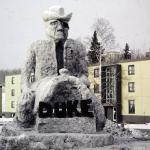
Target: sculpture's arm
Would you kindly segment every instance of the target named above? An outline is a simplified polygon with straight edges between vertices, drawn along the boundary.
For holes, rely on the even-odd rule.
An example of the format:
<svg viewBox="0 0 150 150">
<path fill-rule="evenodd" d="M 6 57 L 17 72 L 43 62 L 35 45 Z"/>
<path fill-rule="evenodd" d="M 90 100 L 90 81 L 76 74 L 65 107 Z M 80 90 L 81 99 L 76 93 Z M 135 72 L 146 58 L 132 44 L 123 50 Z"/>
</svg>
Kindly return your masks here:
<svg viewBox="0 0 150 150">
<path fill-rule="evenodd" d="M 35 56 L 34 47 L 31 45 L 30 49 L 27 52 L 27 54 L 25 62 L 23 67 L 21 71 L 21 87 L 22 93 L 19 98 L 17 102 L 17 108 L 16 115 L 16 119 L 23 123 L 23 124 L 28 123 L 29 120 L 33 119 L 33 114 L 32 112 L 34 104 L 35 96 L 35 95 L 31 88 L 30 87 L 31 82 L 30 81 L 31 74 L 32 72 L 35 68 Z"/>
<path fill-rule="evenodd" d="M 35 71 L 36 60 L 36 56 L 34 48 L 34 44 L 32 44 L 30 48 L 27 52 L 27 54 L 26 58 L 25 63 L 22 69 L 22 77 L 21 75 L 22 79 L 21 80 L 22 90 L 26 88 L 29 88 L 31 84 L 31 75 L 34 75 Z"/>
</svg>

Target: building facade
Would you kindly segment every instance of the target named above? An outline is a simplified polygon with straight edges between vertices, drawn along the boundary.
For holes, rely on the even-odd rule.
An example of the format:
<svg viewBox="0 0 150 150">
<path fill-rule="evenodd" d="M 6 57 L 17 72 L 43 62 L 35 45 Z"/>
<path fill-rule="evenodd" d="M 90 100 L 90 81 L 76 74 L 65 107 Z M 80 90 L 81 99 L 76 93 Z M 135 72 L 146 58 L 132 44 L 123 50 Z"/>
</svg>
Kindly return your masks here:
<svg viewBox="0 0 150 150">
<path fill-rule="evenodd" d="M 120 63 L 122 70 L 121 80 L 122 84 L 122 120 L 123 122 L 132 123 L 145 123 L 150 122 L 150 78 L 150 68 L 149 70 L 150 64 L 150 60 L 140 60 L 138 61 L 132 61 L 124 62 Z"/>
<path fill-rule="evenodd" d="M 17 101 L 21 93 L 21 86 L 20 88 L 21 82 L 21 75 L 12 75 L 10 76 L 6 76 L 5 79 L 5 107 L 6 105 L 5 110 L 5 112 L 3 112 L 4 116 L 7 117 L 14 117 L 16 110 Z"/>
<path fill-rule="evenodd" d="M 101 80 L 102 94 L 102 103 L 104 107 L 106 119 L 107 117 L 110 120 L 118 122 L 121 122 L 121 65 L 117 64 L 116 65 L 102 66 L 102 76 Z"/>
<path fill-rule="evenodd" d="M 101 93 L 100 95 L 101 91 L 100 93 L 101 88 L 100 90 L 101 86 L 101 82 L 100 71 L 99 65 L 90 65 L 88 68 L 88 78 L 90 82 L 90 89 L 94 92 L 98 99 L 102 98 L 101 97 Z"/>
<path fill-rule="evenodd" d="M 102 72 L 101 81 L 94 77 L 94 69 L 99 68 L 98 64 L 94 66 L 89 66 L 89 78 L 91 82 L 91 89 L 94 89 L 94 85 L 97 84 L 101 84 L 101 99 L 105 110 L 105 114 L 108 119 L 118 122 L 133 123 L 146 123 L 150 122 L 150 87 L 149 89 L 150 83 L 150 72 L 149 68 L 150 64 L 150 60 L 132 60 L 124 61 L 111 65 L 103 65 L 101 69 Z"/>
</svg>

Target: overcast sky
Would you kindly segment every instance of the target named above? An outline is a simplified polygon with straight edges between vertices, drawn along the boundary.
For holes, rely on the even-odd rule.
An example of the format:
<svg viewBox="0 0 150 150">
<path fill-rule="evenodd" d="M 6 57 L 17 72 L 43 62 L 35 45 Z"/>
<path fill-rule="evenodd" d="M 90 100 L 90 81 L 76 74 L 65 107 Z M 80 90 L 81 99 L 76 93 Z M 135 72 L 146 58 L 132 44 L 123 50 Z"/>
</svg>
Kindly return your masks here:
<svg viewBox="0 0 150 150">
<path fill-rule="evenodd" d="M 93 23 L 98 17 L 102 17 L 108 19 L 115 31 L 114 34 L 115 34 L 117 43 L 119 43 L 122 48 L 124 48 L 125 43 L 128 42 L 131 49 L 140 49 L 143 51 L 148 51 L 150 47 L 150 0 L 0 0 L 0 57 L 0 69 L 7 69 L 20 68 L 24 61 L 26 51 L 32 42 L 37 40 L 46 38 L 45 34 L 44 25 L 41 17 L 43 10 L 44 10 L 53 5 L 62 5 L 65 9 L 66 13 L 73 12 L 72 18 L 70 22 L 70 26 L 69 37 L 76 39 L 80 37 L 83 38 L 88 35 L 92 36 L 93 32 L 91 27 Z"/>
</svg>

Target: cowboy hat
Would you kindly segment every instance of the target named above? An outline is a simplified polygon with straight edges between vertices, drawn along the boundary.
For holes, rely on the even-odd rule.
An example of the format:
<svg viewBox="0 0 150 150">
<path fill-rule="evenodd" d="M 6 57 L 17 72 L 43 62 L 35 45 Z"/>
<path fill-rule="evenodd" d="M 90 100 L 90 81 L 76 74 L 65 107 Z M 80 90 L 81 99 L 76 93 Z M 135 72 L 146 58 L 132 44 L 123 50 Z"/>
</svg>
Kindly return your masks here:
<svg viewBox="0 0 150 150">
<path fill-rule="evenodd" d="M 50 20 L 59 19 L 60 19 L 66 22 L 69 22 L 72 16 L 72 13 L 70 13 L 66 15 L 64 11 L 64 8 L 60 6 L 53 6 L 48 9 L 49 10 L 44 11 L 43 16 L 43 20 L 46 22 Z"/>
</svg>

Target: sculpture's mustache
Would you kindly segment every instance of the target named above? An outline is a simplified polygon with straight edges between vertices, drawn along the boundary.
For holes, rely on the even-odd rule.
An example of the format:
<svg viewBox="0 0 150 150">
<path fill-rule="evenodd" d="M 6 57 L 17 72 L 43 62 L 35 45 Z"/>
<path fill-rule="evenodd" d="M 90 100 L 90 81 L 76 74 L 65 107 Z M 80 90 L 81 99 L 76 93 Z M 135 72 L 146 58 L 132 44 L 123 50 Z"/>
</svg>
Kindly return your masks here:
<svg viewBox="0 0 150 150">
<path fill-rule="evenodd" d="M 64 30 L 62 29 L 58 29 L 57 32 L 64 32 Z"/>
</svg>

